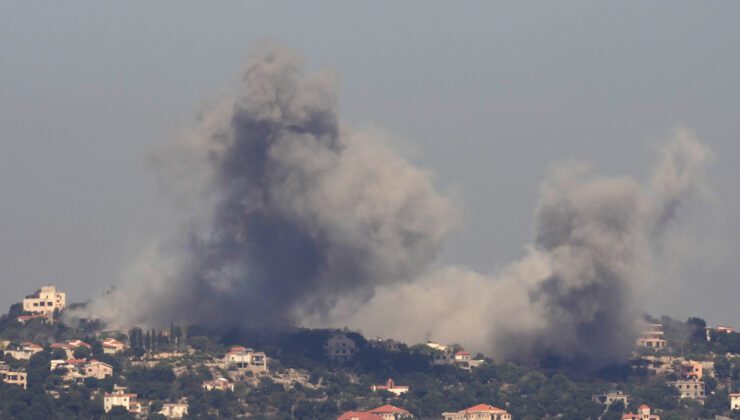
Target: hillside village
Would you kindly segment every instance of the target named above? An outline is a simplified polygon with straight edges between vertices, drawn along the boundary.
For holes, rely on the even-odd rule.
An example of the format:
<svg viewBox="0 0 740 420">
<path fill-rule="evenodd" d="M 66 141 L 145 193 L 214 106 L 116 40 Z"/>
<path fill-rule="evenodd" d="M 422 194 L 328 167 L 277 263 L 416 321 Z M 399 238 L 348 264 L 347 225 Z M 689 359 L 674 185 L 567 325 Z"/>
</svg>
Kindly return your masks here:
<svg viewBox="0 0 740 420">
<path fill-rule="evenodd" d="M 98 320 L 86 320 L 77 325 L 64 325 L 62 314 L 68 307 L 66 294 L 53 286 L 44 286 L 11 307 L 9 313 L 0 318 L 0 418 L 137 418 L 146 419 L 215 418 L 380 420 L 419 419 L 470 420 L 550 419 L 633 419 L 648 420 L 740 418 L 740 335 L 730 326 L 707 327 L 699 317 L 682 322 L 665 317 L 659 320 L 646 317 L 645 329 L 635 343 L 635 350 L 629 364 L 611 366 L 592 373 L 578 367 L 578 359 L 527 366 L 495 361 L 480 354 L 472 355 L 459 344 L 430 342 L 409 344 L 386 338 L 367 338 L 353 331 L 293 329 L 287 331 L 215 332 L 196 326 L 173 325 L 162 330 L 109 329 Z"/>
</svg>

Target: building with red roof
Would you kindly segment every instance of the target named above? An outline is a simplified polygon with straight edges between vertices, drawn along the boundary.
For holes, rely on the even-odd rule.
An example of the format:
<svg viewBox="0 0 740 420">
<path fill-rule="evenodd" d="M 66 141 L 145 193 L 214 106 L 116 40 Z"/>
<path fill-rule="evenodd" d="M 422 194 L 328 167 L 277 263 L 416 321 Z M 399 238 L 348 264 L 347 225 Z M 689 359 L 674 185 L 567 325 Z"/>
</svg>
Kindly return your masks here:
<svg viewBox="0 0 740 420">
<path fill-rule="evenodd" d="M 370 413 L 378 416 L 385 420 L 393 420 L 412 419 L 414 416 L 408 411 L 402 408 L 387 404 L 367 411 Z"/>
<path fill-rule="evenodd" d="M 447 412 L 442 414 L 444 420 L 511 420 L 511 415 L 506 410 L 486 404 L 479 404 L 457 412 Z"/>
<path fill-rule="evenodd" d="M 660 420 L 659 415 L 651 414 L 651 410 L 649 406 L 645 404 L 638 406 L 637 413 L 627 413 L 622 416 L 622 420 Z"/>
<path fill-rule="evenodd" d="M 383 418 L 377 415 L 367 412 L 349 411 L 340 415 L 336 420 L 383 420 Z"/>
<path fill-rule="evenodd" d="M 371 385 L 370 389 L 373 391 L 379 391 L 384 390 L 392 393 L 399 396 L 409 391 L 409 386 L 403 385 L 396 385 L 393 379 L 389 378 L 386 383 L 387 384 L 381 385 Z"/>
</svg>

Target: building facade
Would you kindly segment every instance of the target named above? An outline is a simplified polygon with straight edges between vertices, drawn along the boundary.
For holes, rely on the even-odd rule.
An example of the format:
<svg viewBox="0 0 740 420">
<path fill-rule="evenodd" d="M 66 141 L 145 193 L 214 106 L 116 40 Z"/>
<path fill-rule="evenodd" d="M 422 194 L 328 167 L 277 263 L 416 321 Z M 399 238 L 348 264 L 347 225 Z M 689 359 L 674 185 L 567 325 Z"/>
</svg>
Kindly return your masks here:
<svg viewBox="0 0 740 420">
<path fill-rule="evenodd" d="M 56 290 L 55 286 L 43 286 L 42 288 L 36 291 L 34 295 L 27 296 L 22 302 L 24 311 L 35 313 L 52 313 L 56 310 L 62 310 L 66 305 L 66 294 Z"/>
<path fill-rule="evenodd" d="M 486 404 L 480 404 L 458 412 L 448 412 L 442 414 L 444 420 L 511 420 L 511 415 L 505 410 Z"/>
</svg>

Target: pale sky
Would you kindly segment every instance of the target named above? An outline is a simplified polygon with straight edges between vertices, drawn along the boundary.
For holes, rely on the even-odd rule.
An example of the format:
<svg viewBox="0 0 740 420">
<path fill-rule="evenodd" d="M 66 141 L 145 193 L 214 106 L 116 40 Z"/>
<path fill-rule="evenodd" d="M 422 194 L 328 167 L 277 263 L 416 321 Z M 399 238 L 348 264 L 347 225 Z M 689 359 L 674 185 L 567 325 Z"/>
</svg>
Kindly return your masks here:
<svg viewBox="0 0 740 420">
<path fill-rule="evenodd" d="M 384 129 L 408 158 L 433 173 L 436 186 L 453 195 L 464 210 L 464 224 L 445 249 L 439 264 L 462 264 L 487 273 L 520 256 L 531 239 L 538 187 L 550 164 L 565 160 L 587 161 L 601 172 L 646 178 L 658 148 L 680 126 L 690 129 L 717 154 L 708 174 L 713 191 L 702 202 L 684 209 L 683 222 L 695 255 L 674 282 L 655 298 L 654 315 L 666 314 L 681 318 L 699 314 L 709 321 L 740 325 L 739 241 L 740 237 L 740 75 L 740 3 L 671 1 L 633 2 L 374 2 L 142 2 L 16 2 L 0 2 L 0 307 L 5 308 L 45 283 L 57 284 L 76 302 L 96 295 L 113 285 L 145 246 L 173 231 L 173 204 L 164 195 L 146 161 L 153 151 L 193 124 L 200 105 L 232 87 L 250 46 L 268 37 L 300 51 L 311 68 L 331 68 L 341 76 L 341 115 L 352 125 Z"/>
</svg>

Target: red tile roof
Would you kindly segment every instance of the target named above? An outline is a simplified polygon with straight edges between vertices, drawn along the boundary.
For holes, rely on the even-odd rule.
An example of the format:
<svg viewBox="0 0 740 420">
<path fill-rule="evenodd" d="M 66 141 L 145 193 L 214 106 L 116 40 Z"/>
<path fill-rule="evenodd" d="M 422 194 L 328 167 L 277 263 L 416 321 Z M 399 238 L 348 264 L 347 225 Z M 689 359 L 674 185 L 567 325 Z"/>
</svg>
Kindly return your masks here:
<svg viewBox="0 0 740 420">
<path fill-rule="evenodd" d="M 487 412 L 506 412 L 503 409 L 486 404 L 479 404 L 472 407 L 470 407 L 464 410 L 464 412 L 468 413 Z"/>
<path fill-rule="evenodd" d="M 368 411 L 369 412 L 374 414 L 381 413 L 395 413 L 410 414 L 410 412 L 402 408 L 387 404 Z"/>
<path fill-rule="evenodd" d="M 383 420 L 383 418 L 377 415 L 367 412 L 361 412 L 349 411 L 340 415 L 337 419 L 338 420 Z"/>
</svg>

